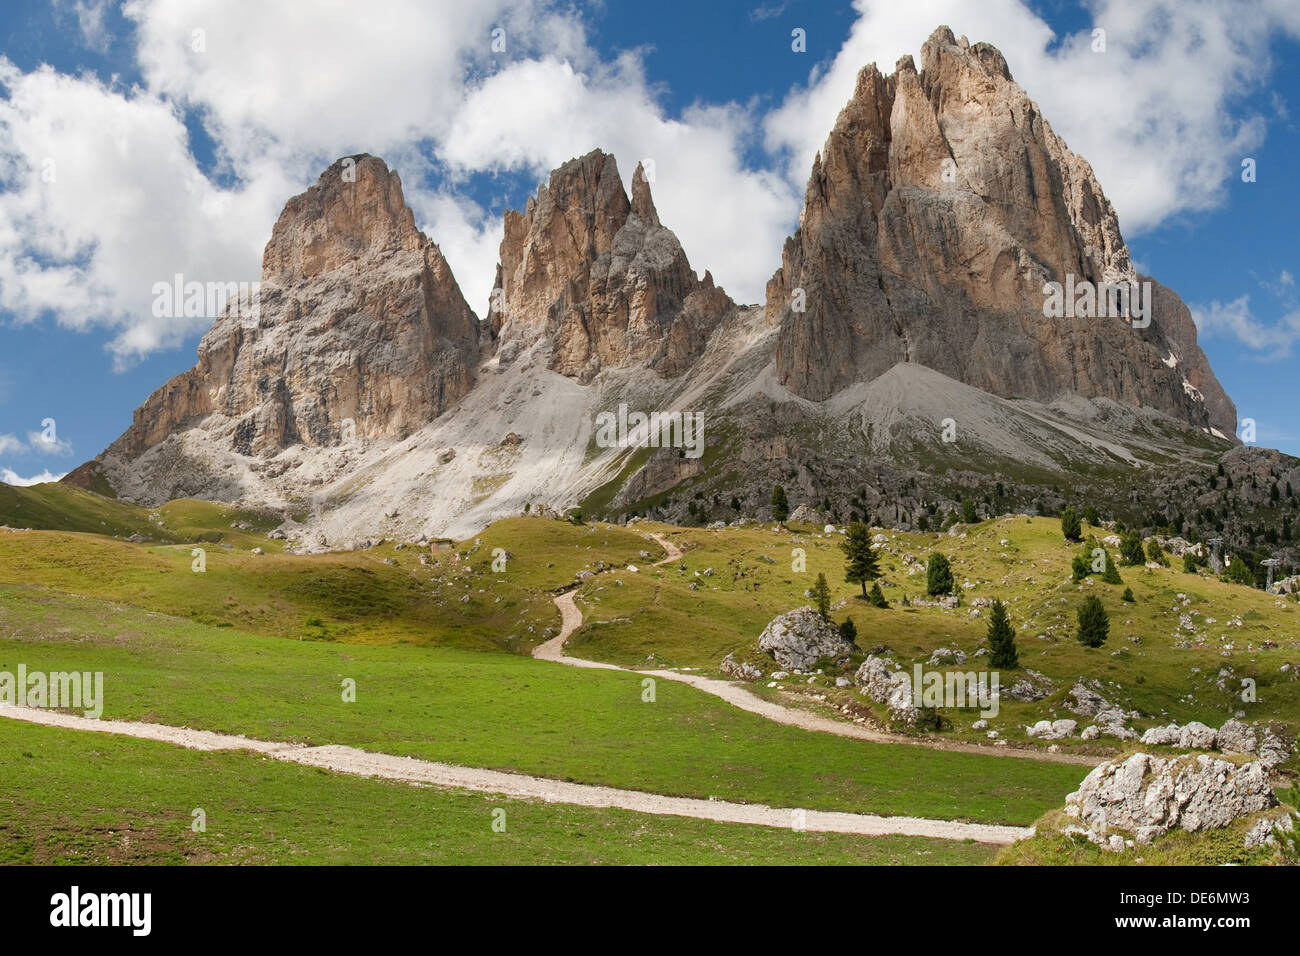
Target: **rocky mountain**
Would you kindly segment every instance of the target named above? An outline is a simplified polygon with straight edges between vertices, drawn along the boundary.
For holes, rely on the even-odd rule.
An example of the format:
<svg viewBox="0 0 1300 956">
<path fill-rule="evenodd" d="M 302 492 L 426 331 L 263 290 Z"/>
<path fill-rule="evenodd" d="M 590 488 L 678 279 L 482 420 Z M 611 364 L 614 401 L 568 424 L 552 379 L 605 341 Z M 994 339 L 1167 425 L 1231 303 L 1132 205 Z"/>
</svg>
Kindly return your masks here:
<svg viewBox="0 0 1300 956">
<path fill-rule="evenodd" d="M 670 376 L 682 374 L 701 353 L 709 337 L 735 305 L 707 274 L 697 279 L 676 236 L 660 223 L 643 169 L 639 163 L 633 176 L 631 198 L 624 190 L 614 157 L 597 150 L 561 166 L 528 202 L 524 213 L 506 212 L 495 288 L 492 327 L 502 359 L 508 361 L 518 350 L 545 336 L 553 344 L 549 367 L 586 384 L 603 368 L 641 364 Z"/>
<path fill-rule="evenodd" d="M 795 394 L 818 402 L 902 363 L 920 364 L 996 396 L 1047 401 L 1071 394 L 1153 408 L 1195 425 L 1234 434 L 1235 411 L 1197 348 L 1184 305 L 1163 286 L 1149 328 L 1121 317 L 1044 317 L 1044 284 L 1137 282 L 1116 216 L 1086 161 L 1069 151 L 1019 85 L 999 52 L 988 44 L 970 44 L 941 27 L 924 43 L 919 73 L 909 55 L 886 77 L 873 64 L 860 71 L 853 97 L 841 113 L 810 173 L 799 231 L 785 245 L 782 265 L 768 285 L 768 314 L 782 326 L 776 352 L 777 380 Z"/>
<path fill-rule="evenodd" d="M 940 29 L 924 44 L 920 71 L 905 57 L 889 77 L 868 65 L 812 169 L 799 229 L 788 241 L 763 305 L 736 305 L 705 273 L 699 277 L 654 205 L 645 171 L 637 167 L 626 190 L 614 157 L 597 150 L 557 168 L 522 211 L 506 213 L 497 276 L 482 324 L 470 311 L 436 245 L 417 231 L 396 174 L 372 156 L 342 159 L 284 209 L 266 249 L 258 314 L 228 308 L 200 343 L 198 365 L 149 397 L 122 438 L 66 479 L 148 504 L 191 495 L 282 509 L 285 533 L 305 550 L 347 547 L 373 539 L 471 535 L 496 518 L 547 505 L 617 519 L 643 513 L 684 523 L 767 516 L 772 484 L 837 519 L 938 527 L 969 497 L 985 512 L 1050 510 L 1087 501 L 1124 520 L 1248 540 L 1271 504 L 1300 490 L 1300 461 L 1235 445 L 1236 412 L 1197 344 L 1195 325 L 1178 295 L 1151 279 L 1151 300 L 1114 316 L 1045 316 L 1047 284 L 1138 282 L 1116 218 L 1089 166 L 1056 137 L 995 50 Z M 639 423 L 637 413 L 699 422 L 696 447 Z"/>
<path fill-rule="evenodd" d="M 237 466 L 206 474 L 187 449 L 200 440 L 245 458 L 265 458 L 292 446 L 328 447 L 354 434 L 369 440 L 399 440 L 436 418 L 471 389 L 480 357 L 479 326 L 437 245 L 419 232 L 403 197 L 400 179 L 382 160 L 366 155 L 342 159 L 324 172 L 315 185 L 287 203 L 265 248 L 261 281 L 256 296 L 231 300 L 199 344 L 197 366 L 162 386 L 136 412 L 131 426 L 98 460 L 99 470 L 121 494 L 152 504 L 185 494 L 220 497 L 255 492 Z"/>
</svg>

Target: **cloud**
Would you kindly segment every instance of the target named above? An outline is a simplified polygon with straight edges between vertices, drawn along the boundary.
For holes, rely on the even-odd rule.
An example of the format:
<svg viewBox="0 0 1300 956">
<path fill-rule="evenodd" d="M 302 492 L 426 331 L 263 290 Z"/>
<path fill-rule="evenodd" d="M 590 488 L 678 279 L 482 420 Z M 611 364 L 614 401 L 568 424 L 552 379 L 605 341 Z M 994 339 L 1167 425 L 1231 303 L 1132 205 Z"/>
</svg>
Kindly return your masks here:
<svg viewBox="0 0 1300 956">
<path fill-rule="evenodd" d="M 796 219 L 811 160 L 851 93 L 857 69 L 873 59 L 889 69 L 901 53 L 914 53 L 938 22 L 1001 47 L 1017 76 L 1071 146 L 1091 161 L 1128 231 L 1140 231 L 1176 214 L 1215 205 L 1243 153 L 1261 141 L 1264 121 L 1245 100 L 1270 74 L 1269 42 L 1280 30 L 1300 37 L 1300 9 L 1281 0 L 1263 0 L 1245 17 L 1228 1 L 1098 0 L 1089 7 L 1109 38 L 1106 54 L 1091 53 L 1088 32 L 1060 38 L 1020 0 L 856 1 L 858 17 L 842 50 L 765 117 L 756 103 L 698 103 L 670 113 L 647 77 L 639 50 L 604 58 L 592 47 L 577 8 L 561 0 L 370 0 L 318 0 L 307 17 L 290 6 L 251 0 L 131 0 L 124 6 L 141 78 L 138 84 L 39 67 L 25 72 L 0 55 L 0 309 L 21 321 L 54 320 L 70 328 L 111 328 L 110 352 L 118 368 L 190 338 L 212 319 L 160 319 L 151 315 L 152 285 L 181 273 L 186 280 L 234 282 L 257 279 L 262 248 L 284 202 L 340 155 L 369 150 L 398 169 L 420 225 L 441 245 L 471 307 L 484 310 L 495 267 L 501 219 L 461 189 L 474 175 L 501 173 L 542 178 L 557 164 L 598 147 L 616 154 L 626 186 L 639 159 L 655 160 L 655 203 L 699 272 L 707 269 L 740 301 L 759 301 Z M 108 7 L 100 0 L 61 0 L 88 45 L 102 40 Z M 196 157 L 192 129 L 212 143 L 215 156 Z M 772 152 L 756 161 L 755 130 Z M 771 0 L 755 12 L 784 6 Z"/>
<path fill-rule="evenodd" d="M 1092 165 L 1127 234 L 1137 234 L 1179 214 L 1218 207 L 1242 158 L 1263 141 L 1265 122 L 1247 98 L 1261 89 L 1271 70 L 1270 43 L 1278 32 L 1300 37 L 1300 8 L 1283 0 L 1261 0 L 1246 17 L 1232 0 L 1184 3 L 1167 0 L 1098 0 L 1088 5 L 1093 24 L 1079 33 L 1060 37 L 1021 0 L 986 0 L 978 5 L 958 0 L 855 0 L 858 17 L 845 44 L 827 68 L 812 70 L 807 85 L 792 92 L 765 120 L 765 137 L 769 148 L 786 156 L 785 172 L 792 182 L 802 183 L 837 114 L 852 93 L 858 68 L 874 61 L 887 73 L 903 54 L 919 55 L 921 44 L 937 24 L 949 24 L 957 35 L 993 44 L 1004 54 L 1014 77 L 1042 109 L 1055 131 Z M 1092 50 L 1092 26 L 1106 30 L 1106 52 Z"/>
<path fill-rule="evenodd" d="M 71 443 L 58 438 L 56 434 L 48 435 L 44 432 L 30 431 L 27 435 L 30 450 L 34 453 L 47 455 L 68 456 L 73 454 L 73 447 Z"/>
<path fill-rule="evenodd" d="M 0 434 L 0 454 L 13 454 L 26 452 L 26 447 L 23 441 L 15 436 L 10 434 Z"/>
<path fill-rule="evenodd" d="M 43 483 L 59 481 L 67 473 L 54 474 L 47 470 L 29 477 L 20 476 L 10 468 L 0 468 L 0 482 L 8 485 L 24 487 Z"/>
<path fill-rule="evenodd" d="M 1249 295 L 1243 295 L 1224 304 L 1216 300 L 1207 305 L 1191 307 L 1191 312 L 1200 336 L 1216 336 L 1233 339 L 1259 354 L 1259 358 L 1275 360 L 1289 357 L 1300 338 L 1300 310 L 1291 311 L 1272 324 L 1265 323 L 1255 316 L 1251 308 Z"/>
</svg>

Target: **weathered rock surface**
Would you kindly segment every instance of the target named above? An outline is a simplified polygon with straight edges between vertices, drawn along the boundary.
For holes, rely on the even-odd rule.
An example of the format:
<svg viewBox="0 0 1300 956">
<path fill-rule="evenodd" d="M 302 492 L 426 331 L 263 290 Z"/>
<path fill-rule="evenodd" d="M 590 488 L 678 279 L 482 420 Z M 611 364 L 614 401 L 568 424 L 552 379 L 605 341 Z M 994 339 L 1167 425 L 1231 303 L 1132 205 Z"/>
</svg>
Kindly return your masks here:
<svg viewBox="0 0 1300 956">
<path fill-rule="evenodd" d="M 907 727 L 916 725 L 918 713 L 915 704 L 912 684 L 906 672 L 896 669 L 888 658 L 871 655 L 859 667 L 852 680 L 861 688 L 861 692 L 877 703 L 886 706 L 889 712 L 891 724 Z"/>
<path fill-rule="evenodd" d="M 783 666 L 792 670 L 805 671 L 815 666 L 818 661 L 846 656 L 852 652 L 852 647 L 841 637 L 837 628 L 823 619 L 817 611 L 810 607 L 804 607 L 780 614 L 770 622 L 759 637 L 758 648 L 767 653 Z"/>
<path fill-rule="evenodd" d="M 402 438 L 434 418 L 471 389 L 479 354 L 479 323 L 466 303 L 438 247 L 416 229 L 411 211 L 404 203 L 399 176 L 376 157 L 362 155 L 335 163 L 304 193 L 287 202 L 264 252 L 262 281 L 255 312 L 247 302 L 228 306 L 199 344 L 197 365 L 160 388 L 136 412 L 133 424 L 100 459 L 112 483 L 138 500 L 160 502 L 186 494 L 218 492 L 217 488 L 173 485 L 167 459 L 134 467 L 138 458 L 182 430 L 197 428 L 222 447 L 244 456 L 268 456 L 290 445 L 328 446 L 359 438 Z"/>
<path fill-rule="evenodd" d="M 1136 329 L 1123 317 L 1044 318 L 1044 283 L 1137 281 L 1114 211 L 1086 161 L 1069 150 L 1012 76 L 1001 53 L 985 43 L 970 45 L 942 26 L 923 44 L 919 73 L 909 55 L 886 77 L 872 63 L 860 72 L 855 90 L 812 167 L 799 229 L 786 243 L 781 267 L 768 285 L 768 319 L 781 327 L 775 362 L 780 383 L 802 397 L 820 401 L 855 383 L 873 380 L 898 363 L 918 363 L 997 396 L 1048 401 L 1063 395 L 1097 396 L 1159 409 L 1196 426 L 1234 435 L 1236 413 L 1195 343 L 1195 329 L 1183 303 L 1165 287 L 1154 287 L 1151 327 Z"/>
<path fill-rule="evenodd" d="M 527 347 L 543 336 L 551 342 L 550 368 L 585 383 L 603 368 L 644 364 L 667 375 L 681 374 L 703 351 L 710 334 L 735 306 L 708 273 L 697 279 L 676 236 L 660 222 L 642 166 L 634 172 L 631 198 L 624 191 L 614 156 L 597 150 L 560 166 L 527 204 L 525 212 L 507 211 L 498 269 L 499 309 L 492 317 L 501 350 L 515 343 Z"/>
<path fill-rule="evenodd" d="M 737 661 L 731 652 L 720 662 L 720 670 L 726 675 L 738 680 L 753 681 L 760 679 L 763 675 L 761 670 L 752 664 L 745 662 Z"/>
<path fill-rule="evenodd" d="M 1166 758 L 1139 753 L 1125 759 L 1106 762 L 1089 773 L 1077 791 L 1066 797 L 1066 814 L 1077 819 L 1098 842 L 1116 830 L 1131 832 L 1138 843 L 1146 843 L 1176 828 L 1193 833 L 1224 827 L 1242 816 L 1267 809 L 1277 803 L 1264 766 L 1258 762 L 1239 765 L 1206 755 Z"/>
</svg>

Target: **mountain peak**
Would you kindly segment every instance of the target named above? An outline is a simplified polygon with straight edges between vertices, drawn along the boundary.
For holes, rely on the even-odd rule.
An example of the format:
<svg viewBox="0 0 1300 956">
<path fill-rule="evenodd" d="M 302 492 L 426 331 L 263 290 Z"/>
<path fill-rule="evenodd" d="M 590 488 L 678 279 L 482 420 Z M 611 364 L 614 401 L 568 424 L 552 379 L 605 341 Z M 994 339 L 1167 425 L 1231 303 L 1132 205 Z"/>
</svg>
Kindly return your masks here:
<svg viewBox="0 0 1300 956">
<path fill-rule="evenodd" d="M 1003 55 L 992 45 L 958 40 L 947 27 L 939 27 L 922 46 L 920 73 L 906 55 L 886 77 L 871 63 L 859 71 L 853 97 L 844 107 L 811 170 L 798 232 L 786 243 L 782 265 L 769 284 L 768 316 L 781 327 L 776 356 L 777 380 L 797 395 L 819 402 L 856 383 L 868 382 L 900 362 L 918 363 L 997 396 L 1050 401 L 1069 394 L 1156 408 L 1195 426 L 1233 434 L 1236 422 L 1230 401 L 1204 399 L 1223 394 L 1180 314 L 1176 295 L 1152 295 L 1145 304 L 1155 309 L 1145 324 L 1120 315 L 1045 318 L 1044 289 L 1047 283 L 1137 283 L 1116 215 L 1088 163 L 1068 149 L 1013 77 Z"/>
<path fill-rule="evenodd" d="M 327 168 L 310 188 L 288 201 L 275 225 L 263 256 L 263 281 L 283 283 L 299 279 L 310 278 L 372 256 L 404 250 L 417 251 L 424 240 L 405 201 L 400 178 L 383 160 L 365 153 L 342 158 Z"/>
</svg>

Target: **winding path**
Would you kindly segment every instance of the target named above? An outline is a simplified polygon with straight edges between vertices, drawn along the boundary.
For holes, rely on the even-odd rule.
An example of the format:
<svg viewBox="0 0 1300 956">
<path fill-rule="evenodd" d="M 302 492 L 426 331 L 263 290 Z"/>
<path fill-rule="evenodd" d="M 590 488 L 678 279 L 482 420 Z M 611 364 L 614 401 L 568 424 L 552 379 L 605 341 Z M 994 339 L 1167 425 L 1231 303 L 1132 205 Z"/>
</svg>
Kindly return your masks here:
<svg viewBox="0 0 1300 956">
<path fill-rule="evenodd" d="M 807 730 L 878 743 L 901 744 L 954 752 L 1072 764 L 1094 767 L 1105 759 L 1086 755 L 1025 750 L 1008 747 L 993 747 L 942 740 L 922 740 L 904 735 L 884 732 L 822 716 L 764 699 L 740 684 L 678 671 L 636 669 L 564 655 L 564 644 L 582 623 L 583 617 L 575 602 L 576 589 L 555 596 L 553 600 L 561 615 L 561 631 L 557 636 L 534 648 L 533 657 L 577 667 L 617 670 L 685 683 L 741 709 L 761 716 L 774 722 Z M 680 559 L 684 553 L 662 533 L 651 533 L 651 537 L 664 548 L 668 556 L 652 565 L 657 567 Z"/>
<path fill-rule="evenodd" d="M 646 792 L 575 783 L 528 775 L 460 766 L 377 753 L 341 745 L 307 746 L 135 721 L 93 719 L 47 710 L 0 704 L 0 717 L 65 729 L 105 733 L 170 743 L 195 750 L 247 750 L 279 760 L 347 774 L 497 794 L 509 797 L 597 808 L 614 808 L 649 814 L 696 818 L 720 822 L 872 836 L 897 835 L 966 840 L 1003 846 L 1033 835 L 1032 828 L 812 810 L 659 795 Z"/>
</svg>

